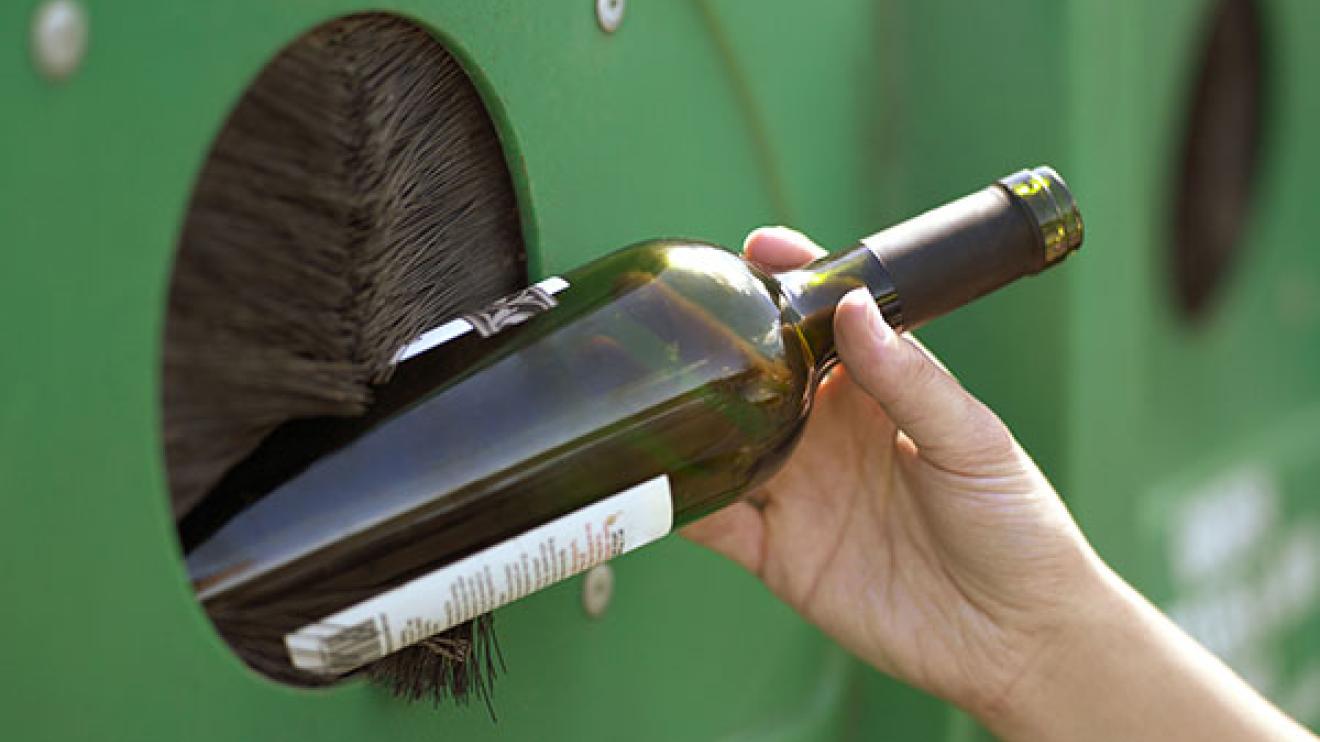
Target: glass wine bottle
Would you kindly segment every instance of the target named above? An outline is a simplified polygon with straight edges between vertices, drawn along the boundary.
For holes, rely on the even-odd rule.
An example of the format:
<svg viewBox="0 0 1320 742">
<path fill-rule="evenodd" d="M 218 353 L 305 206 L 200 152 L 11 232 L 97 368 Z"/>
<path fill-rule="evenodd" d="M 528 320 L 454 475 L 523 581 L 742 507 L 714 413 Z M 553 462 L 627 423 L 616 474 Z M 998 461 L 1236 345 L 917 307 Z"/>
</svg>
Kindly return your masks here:
<svg viewBox="0 0 1320 742">
<path fill-rule="evenodd" d="M 856 287 L 868 288 L 895 329 L 911 329 L 1016 279 L 1058 263 L 1081 244 L 1083 223 L 1065 183 L 1044 167 L 1020 172 L 976 193 L 862 240 L 858 246 L 798 270 L 771 275 L 717 246 L 684 240 L 659 240 L 633 245 L 439 326 L 400 351 L 395 372 L 363 418 L 295 420 L 272 433 L 180 526 L 190 577 L 220 632 L 264 658 L 323 682 L 622 553 L 725 505 L 765 479 L 784 461 L 803 427 L 814 388 L 834 356 L 832 317 L 839 298 Z"/>
</svg>

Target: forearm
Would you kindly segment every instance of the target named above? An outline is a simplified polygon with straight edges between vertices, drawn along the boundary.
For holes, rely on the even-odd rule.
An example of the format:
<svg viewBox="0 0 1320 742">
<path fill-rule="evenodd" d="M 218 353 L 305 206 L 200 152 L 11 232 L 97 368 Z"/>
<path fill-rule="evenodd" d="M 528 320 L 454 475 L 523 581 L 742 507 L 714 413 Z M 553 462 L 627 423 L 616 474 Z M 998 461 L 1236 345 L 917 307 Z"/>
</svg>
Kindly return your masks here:
<svg viewBox="0 0 1320 742">
<path fill-rule="evenodd" d="M 1108 569 L 1098 565 L 1094 584 L 1082 594 L 1073 624 L 1056 650 L 1041 659 L 995 707 L 984 710 L 982 721 L 1004 740 L 1131 740 L 1315 740 L 1313 736 L 1275 708 Z"/>
</svg>

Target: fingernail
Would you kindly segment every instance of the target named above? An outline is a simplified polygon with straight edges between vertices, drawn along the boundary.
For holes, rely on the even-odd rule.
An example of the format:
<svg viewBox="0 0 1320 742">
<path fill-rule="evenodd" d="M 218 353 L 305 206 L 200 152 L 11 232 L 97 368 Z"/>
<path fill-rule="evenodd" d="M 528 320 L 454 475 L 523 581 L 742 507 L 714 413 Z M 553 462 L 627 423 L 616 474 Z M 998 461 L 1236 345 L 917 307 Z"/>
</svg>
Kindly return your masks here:
<svg viewBox="0 0 1320 742">
<path fill-rule="evenodd" d="M 804 243 L 810 245 L 814 244 L 806 234 L 800 230 L 788 226 L 780 225 L 776 225 L 761 228 L 766 232 L 788 242 Z"/>
<path fill-rule="evenodd" d="M 881 344 L 885 344 L 894 333 L 892 329 L 886 321 L 869 292 L 862 289 L 857 289 L 852 293 L 860 295 L 860 300 L 864 301 L 866 307 L 865 311 L 869 330 L 874 338 Z"/>
<path fill-rule="evenodd" d="M 786 228 L 776 226 L 760 226 L 750 231 L 743 240 L 743 252 L 746 252 L 748 246 L 754 238 L 760 235 L 770 235 Z"/>
</svg>

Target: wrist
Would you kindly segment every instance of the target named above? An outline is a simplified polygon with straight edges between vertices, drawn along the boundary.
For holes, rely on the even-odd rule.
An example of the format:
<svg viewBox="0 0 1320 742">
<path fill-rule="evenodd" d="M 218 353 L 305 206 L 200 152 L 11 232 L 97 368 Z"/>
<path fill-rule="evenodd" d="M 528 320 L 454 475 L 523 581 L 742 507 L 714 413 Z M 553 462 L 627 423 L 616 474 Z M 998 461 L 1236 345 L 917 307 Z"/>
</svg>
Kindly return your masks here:
<svg viewBox="0 0 1320 742">
<path fill-rule="evenodd" d="M 1096 555 L 1088 552 L 1079 578 L 1069 586 L 1069 599 L 1056 606 L 1053 615 L 1023 639 L 1028 644 L 1017 653 L 1024 658 L 1015 677 L 995 695 L 968 709 L 981 723 L 1005 740 L 1082 739 L 1051 733 L 1061 731 L 1060 723 L 1081 716 L 1075 707 L 1094 702 L 1096 694 L 1113 693 L 1096 673 L 1099 664 L 1133 650 L 1141 643 L 1147 619 L 1138 603 L 1143 600 Z"/>
<path fill-rule="evenodd" d="M 1171 622 L 1096 557 L 1094 561 L 1094 578 L 1081 590 L 1058 628 L 1058 640 L 1042 650 L 1019 679 L 996 703 L 983 708 L 976 717 L 1001 739 L 1039 742 L 1125 739 L 1130 741 L 1180 739 L 1214 740 L 1315 739 L 1242 681 L 1231 670 Z"/>
</svg>

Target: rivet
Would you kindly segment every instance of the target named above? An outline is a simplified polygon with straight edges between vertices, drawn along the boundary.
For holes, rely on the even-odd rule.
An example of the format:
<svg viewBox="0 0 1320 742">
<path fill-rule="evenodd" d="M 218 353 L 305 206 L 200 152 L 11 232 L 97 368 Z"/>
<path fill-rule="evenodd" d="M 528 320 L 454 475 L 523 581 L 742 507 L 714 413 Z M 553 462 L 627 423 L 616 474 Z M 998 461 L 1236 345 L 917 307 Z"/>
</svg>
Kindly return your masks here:
<svg viewBox="0 0 1320 742">
<path fill-rule="evenodd" d="M 45 78 L 52 81 L 62 81 L 68 78 L 77 70 L 85 55 L 88 40 L 89 24 L 87 13 L 83 6 L 74 0 L 48 0 L 37 7 L 34 13 L 30 33 L 31 52 L 34 65 Z"/>
<path fill-rule="evenodd" d="M 601 29 L 608 33 L 613 33 L 619 26 L 623 18 L 626 4 L 625 0 L 596 0 L 596 16 Z"/>
<path fill-rule="evenodd" d="M 583 608 L 587 615 L 595 620 L 601 618 L 607 610 L 612 598 L 614 583 L 613 569 L 607 564 L 600 564 L 589 570 L 585 575 L 582 586 L 582 602 Z"/>
</svg>

